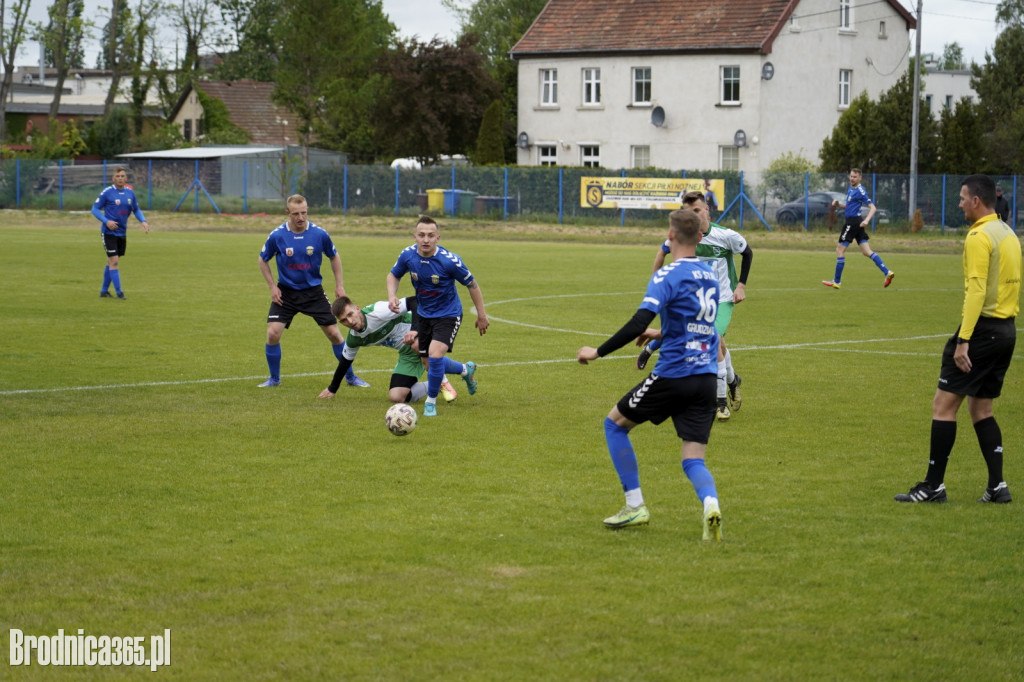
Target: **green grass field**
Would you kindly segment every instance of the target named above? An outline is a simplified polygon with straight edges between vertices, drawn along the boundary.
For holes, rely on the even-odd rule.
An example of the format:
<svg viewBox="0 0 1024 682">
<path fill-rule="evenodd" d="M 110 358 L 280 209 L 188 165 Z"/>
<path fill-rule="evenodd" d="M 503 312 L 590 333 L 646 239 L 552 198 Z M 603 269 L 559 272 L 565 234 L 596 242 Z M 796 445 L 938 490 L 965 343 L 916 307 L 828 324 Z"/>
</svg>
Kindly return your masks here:
<svg viewBox="0 0 1024 682">
<path fill-rule="evenodd" d="M 948 505 L 899 505 L 891 500 L 924 476 L 939 352 L 956 325 L 962 299 L 959 255 L 881 253 L 898 275 L 888 290 L 871 262 L 850 252 L 841 292 L 820 286 L 833 272 L 834 251 L 757 250 L 746 301 L 736 309 L 728 338 L 745 393 L 742 410 L 714 428 L 707 455 L 723 504 L 724 543 L 702 543 L 699 504 L 679 465 L 679 442 L 669 424 L 633 431 L 651 525 L 612 533 L 600 521 L 623 505 L 621 490 L 604 445 L 602 420 L 616 400 L 639 380 L 632 347 L 585 368 L 574 362 L 577 347 L 599 344 L 631 316 L 642 296 L 660 232 L 645 246 L 543 243 L 457 238 L 441 242 L 465 258 L 482 287 L 493 326 L 479 337 L 468 311 L 452 357 L 479 363 L 480 391 L 460 398 L 404 439 L 391 436 L 382 424 L 394 351 L 372 347 L 360 353 L 356 368 L 372 389 L 345 388 L 331 401 L 316 399 L 336 365 L 328 343 L 310 319 L 298 318 L 283 339 L 282 387 L 257 390 L 267 371 L 263 351 L 268 294 L 255 260 L 276 218 L 247 233 L 176 231 L 169 215 L 148 236 L 134 229 L 121 267 L 128 301 L 98 299 L 104 254 L 92 225 L 28 229 L 9 211 L 0 232 L 0 264 L 8 282 L 0 304 L 0 472 L 0 628 L 38 636 L 68 633 L 148 637 L 172 629 L 172 661 L 158 674 L 175 679 L 472 680 L 1020 680 L 1024 674 L 1024 522 L 1024 362 L 1020 348 L 995 411 L 1004 435 L 1006 477 L 1019 501 L 1008 506 L 979 505 L 986 471 L 965 409 L 947 478 Z M 385 274 L 410 236 L 346 237 L 343 223 L 331 231 L 343 255 L 348 293 L 363 304 L 385 296 Z M 149 668 L 11 667 L 4 660 L 0 679 L 131 677 Z"/>
</svg>

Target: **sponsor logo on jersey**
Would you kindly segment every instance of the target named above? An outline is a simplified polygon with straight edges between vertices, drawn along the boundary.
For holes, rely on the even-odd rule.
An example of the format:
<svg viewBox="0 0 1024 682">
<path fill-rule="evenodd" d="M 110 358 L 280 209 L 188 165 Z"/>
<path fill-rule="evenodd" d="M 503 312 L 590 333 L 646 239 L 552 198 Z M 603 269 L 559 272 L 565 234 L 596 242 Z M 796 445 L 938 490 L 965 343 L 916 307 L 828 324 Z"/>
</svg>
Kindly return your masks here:
<svg viewBox="0 0 1024 682">
<path fill-rule="evenodd" d="M 285 253 L 287 257 L 292 257 L 294 254 L 294 249 L 290 247 L 289 247 L 285 249 Z"/>
<path fill-rule="evenodd" d="M 311 257 L 314 253 L 315 249 L 315 247 L 310 245 L 306 247 L 306 254 Z"/>
<path fill-rule="evenodd" d="M 433 274 L 430 278 L 432 284 L 436 285 L 438 284 L 440 279 L 439 275 Z"/>
</svg>

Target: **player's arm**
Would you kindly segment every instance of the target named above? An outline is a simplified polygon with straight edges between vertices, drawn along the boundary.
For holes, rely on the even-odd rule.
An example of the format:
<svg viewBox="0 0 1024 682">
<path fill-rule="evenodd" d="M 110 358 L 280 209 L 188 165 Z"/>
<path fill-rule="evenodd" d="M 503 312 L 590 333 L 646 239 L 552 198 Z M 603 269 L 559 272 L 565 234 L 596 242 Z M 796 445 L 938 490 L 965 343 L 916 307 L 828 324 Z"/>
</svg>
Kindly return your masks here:
<svg viewBox="0 0 1024 682">
<path fill-rule="evenodd" d="M 134 199 L 133 204 L 134 208 L 133 213 L 136 218 L 145 232 L 148 233 L 150 230 L 148 223 L 138 203 L 138 199 L 133 195 Z"/>
<path fill-rule="evenodd" d="M 258 258 L 260 271 L 269 287 L 272 300 L 276 303 L 281 304 L 282 300 L 281 292 L 273 276 L 269 263 L 260 256 Z"/>
<path fill-rule="evenodd" d="M 650 323 L 657 316 L 654 311 L 641 308 L 634 315 L 622 328 L 598 348 L 583 347 L 578 350 L 577 359 L 581 364 L 588 364 L 588 362 L 607 355 L 623 347 L 646 331 Z"/>
<path fill-rule="evenodd" d="M 972 365 L 968 356 L 970 342 L 986 298 L 991 244 L 983 234 L 976 233 L 969 235 L 965 243 L 966 277 L 965 295 L 957 346 L 954 355 L 954 362 L 961 371 L 969 372 Z"/>
<path fill-rule="evenodd" d="M 489 320 L 485 311 L 484 302 L 481 290 L 475 279 L 466 286 L 468 290 L 477 312 L 477 318 L 475 325 L 479 330 L 480 335 L 484 335 L 489 327 Z"/>
<path fill-rule="evenodd" d="M 664 264 L 666 253 L 664 244 L 658 248 L 655 258 L 652 272 L 657 272 Z"/>
<path fill-rule="evenodd" d="M 869 200 L 868 201 L 869 210 L 867 215 L 860 225 L 865 226 L 869 224 L 876 212 L 876 207 L 874 203 Z"/>
<path fill-rule="evenodd" d="M 342 264 L 341 258 L 339 253 L 335 252 L 334 256 L 330 258 L 331 267 L 334 275 L 336 285 L 335 290 L 335 299 L 345 295 Z"/>
<path fill-rule="evenodd" d="M 346 374 L 353 363 L 353 360 L 346 359 L 343 354 L 339 362 L 330 384 L 318 397 L 321 398 L 329 398 L 334 397 L 338 391 L 343 380 Z"/>
<path fill-rule="evenodd" d="M 397 313 L 400 309 L 400 303 L 397 297 L 397 293 L 400 280 L 390 270 L 386 278 L 386 282 L 387 300 L 392 311 Z"/>
<path fill-rule="evenodd" d="M 737 284 L 734 288 L 733 302 L 738 303 L 745 300 L 745 288 L 753 257 L 753 253 L 748 243 L 744 251 L 741 252 L 741 262 L 740 271 Z"/>
<path fill-rule="evenodd" d="M 106 204 L 103 193 L 101 194 L 92 207 L 91 212 L 104 227 L 112 231 L 117 229 L 118 225 L 116 221 L 108 219 L 105 213 L 105 208 Z M 111 227 L 111 223 L 113 223 L 113 227 Z"/>
</svg>

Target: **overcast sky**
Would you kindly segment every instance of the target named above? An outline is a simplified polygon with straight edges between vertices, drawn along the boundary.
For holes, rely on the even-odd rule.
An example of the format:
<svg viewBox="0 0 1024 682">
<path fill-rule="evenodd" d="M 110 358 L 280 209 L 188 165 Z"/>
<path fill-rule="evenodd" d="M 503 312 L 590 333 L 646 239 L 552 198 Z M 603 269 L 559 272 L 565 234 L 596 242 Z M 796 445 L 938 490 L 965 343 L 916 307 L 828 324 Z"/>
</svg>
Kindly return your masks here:
<svg viewBox="0 0 1024 682">
<path fill-rule="evenodd" d="M 984 54 L 991 49 L 996 35 L 994 19 L 997 0 L 923 0 L 922 52 L 940 54 L 947 43 L 958 42 L 964 49 L 965 60 L 984 63 Z M 398 28 L 401 35 L 407 38 L 415 35 L 425 42 L 436 36 L 449 40 L 455 39 L 458 28 L 458 20 L 443 7 L 440 0 L 382 0 L 384 11 Z M 97 24 L 102 24 L 109 11 L 110 4 L 101 0 L 86 0 L 87 11 Z M 38 43 L 29 40 L 19 54 L 18 65 L 38 64 Z M 33 0 L 31 11 L 33 20 L 45 22 L 48 0 Z M 94 40 L 89 52 L 89 66 L 94 66 L 98 44 Z M 916 0 L 901 0 L 912 14 L 916 13 Z M 854 6 L 873 3 L 881 0 L 854 0 Z M 173 51 L 174 37 L 171 33 L 164 42 Z M 911 33 L 910 50 L 914 51 L 914 37 Z M 461 4 L 468 5 L 472 0 L 461 0 Z"/>
</svg>

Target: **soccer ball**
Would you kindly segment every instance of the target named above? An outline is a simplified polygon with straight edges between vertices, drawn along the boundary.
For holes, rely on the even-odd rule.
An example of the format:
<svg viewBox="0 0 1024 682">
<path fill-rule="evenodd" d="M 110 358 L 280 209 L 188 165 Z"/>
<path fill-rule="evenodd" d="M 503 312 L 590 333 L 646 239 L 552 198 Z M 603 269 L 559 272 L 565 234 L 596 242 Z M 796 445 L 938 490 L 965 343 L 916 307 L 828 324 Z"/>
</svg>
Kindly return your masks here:
<svg viewBox="0 0 1024 682">
<path fill-rule="evenodd" d="M 417 427 L 417 414 L 413 407 L 406 403 L 396 403 L 387 410 L 385 417 L 385 423 L 389 431 L 393 434 L 399 436 L 404 436 L 412 432 Z"/>
</svg>

